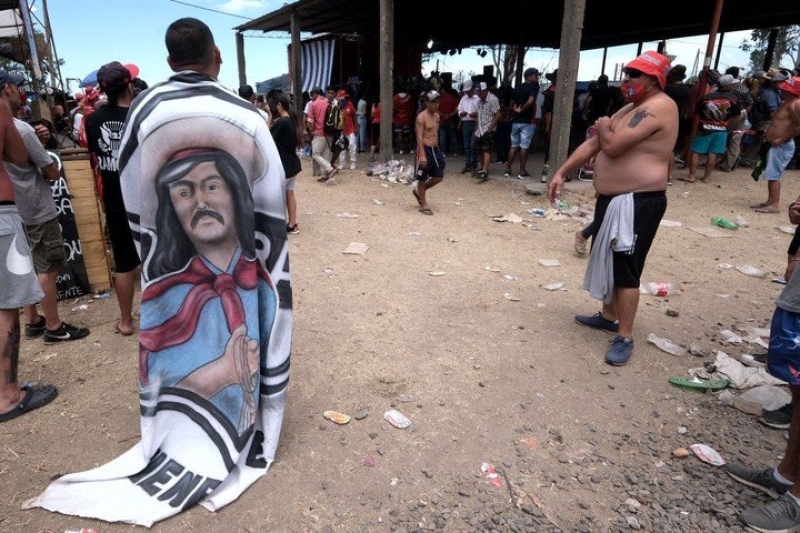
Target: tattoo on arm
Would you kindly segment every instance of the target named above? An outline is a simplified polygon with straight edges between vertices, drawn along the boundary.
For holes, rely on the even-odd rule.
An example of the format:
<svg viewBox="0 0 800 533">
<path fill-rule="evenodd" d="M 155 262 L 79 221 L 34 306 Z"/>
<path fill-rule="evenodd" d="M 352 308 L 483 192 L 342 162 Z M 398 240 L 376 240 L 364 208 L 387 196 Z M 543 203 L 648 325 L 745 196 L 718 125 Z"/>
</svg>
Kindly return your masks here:
<svg viewBox="0 0 800 533">
<path fill-rule="evenodd" d="M 638 126 L 647 116 L 655 116 L 646 109 L 648 108 L 643 108 L 637 111 L 634 115 L 630 120 L 628 124 L 628 128 L 634 128 Z"/>
<path fill-rule="evenodd" d="M 18 323 L 8 332 L 8 338 L 5 350 L 0 354 L 0 358 L 3 360 L 1 366 L 5 368 L 4 375 L 5 384 L 13 384 L 17 382 L 20 341 L 20 327 Z"/>
</svg>

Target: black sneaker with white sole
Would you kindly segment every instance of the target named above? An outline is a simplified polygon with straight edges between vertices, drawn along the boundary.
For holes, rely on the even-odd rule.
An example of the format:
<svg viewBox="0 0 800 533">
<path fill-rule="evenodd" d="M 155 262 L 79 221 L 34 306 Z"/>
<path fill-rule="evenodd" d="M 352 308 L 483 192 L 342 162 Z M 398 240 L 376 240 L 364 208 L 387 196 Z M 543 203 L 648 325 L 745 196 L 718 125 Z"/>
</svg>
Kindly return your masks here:
<svg viewBox="0 0 800 533">
<path fill-rule="evenodd" d="M 792 484 L 786 484 L 779 481 L 774 477 L 774 468 L 767 468 L 763 469 L 755 468 L 750 468 L 743 465 L 734 463 L 726 465 L 725 470 L 733 479 L 763 492 L 776 499 L 787 492 L 792 486 Z"/>
<path fill-rule="evenodd" d="M 793 414 L 793 408 L 791 402 L 776 410 L 770 411 L 763 411 L 758 421 L 767 426 L 776 429 L 789 429 Z"/>
<path fill-rule="evenodd" d="M 56 331 L 45 330 L 44 335 L 44 344 L 52 344 L 65 341 L 77 340 L 88 336 L 90 332 L 88 328 L 80 328 L 64 322 L 61 325 Z"/>
<path fill-rule="evenodd" d="M 46 322 L 45 317 L 39 315 L 39 321 L 35 324 L 26 324 L 25 329 L 25 335 L 26 339 L 34 339 L 39 337 L 45 332 L 46 326 Z"/>
</svg>

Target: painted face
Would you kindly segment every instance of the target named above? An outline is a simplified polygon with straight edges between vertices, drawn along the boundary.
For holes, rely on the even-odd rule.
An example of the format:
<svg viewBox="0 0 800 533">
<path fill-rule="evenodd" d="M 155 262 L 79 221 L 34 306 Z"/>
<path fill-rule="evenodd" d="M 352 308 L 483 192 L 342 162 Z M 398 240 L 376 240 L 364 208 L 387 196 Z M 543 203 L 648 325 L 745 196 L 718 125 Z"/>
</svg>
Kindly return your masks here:
<svg viewBox="0 0 800 533">
<path fill-rule="evenodd" d="M 195 246 L 220 244 L 236 238 L 235 223 L 235 209 L 231 192 L 229 186 L 219 173 L 214 162 L 202 162 L 184 177 L 170 185 L 170 197 L 181 225 Z"/>
</svg>

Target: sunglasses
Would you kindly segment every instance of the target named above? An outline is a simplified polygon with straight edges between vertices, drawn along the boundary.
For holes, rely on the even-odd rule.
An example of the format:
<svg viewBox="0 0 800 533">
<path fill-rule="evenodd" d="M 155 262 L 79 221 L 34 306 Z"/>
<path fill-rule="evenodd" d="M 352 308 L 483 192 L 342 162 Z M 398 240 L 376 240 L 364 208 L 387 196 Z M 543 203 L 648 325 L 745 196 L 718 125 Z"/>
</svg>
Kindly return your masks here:
<svg viewBox="0 0 800 533">
<path fill-rule="evenodd" d="M 642 76 L 644 74 L 640 71 L 635 69 L 627 69 L 626 68 L 625 73 L 630 79 L 636 79 Z"/>
</svg>

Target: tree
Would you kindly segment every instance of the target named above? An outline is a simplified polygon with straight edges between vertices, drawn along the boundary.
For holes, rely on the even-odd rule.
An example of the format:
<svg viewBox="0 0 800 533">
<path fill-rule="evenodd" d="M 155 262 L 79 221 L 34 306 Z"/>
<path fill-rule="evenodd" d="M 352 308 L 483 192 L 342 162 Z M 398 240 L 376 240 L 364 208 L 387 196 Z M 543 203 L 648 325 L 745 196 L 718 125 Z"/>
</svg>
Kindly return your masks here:
<svg viewBox="0 0 800 533">
<path fill-rule="evenodd" d="M 777 37 L 770 67 L 780 67 L 789 64 L 789 68 L 800 68 L 800 25 L 777 28 Z M 751 32 L 751 40 L 742 42 L 740 46 L 741 50 L 750 52 L 750 67 L 753 71 L 766 68 L 764 64 L 770 36 L 772 29 L 756 29 Z"/>
</svg>

